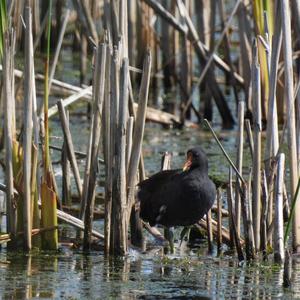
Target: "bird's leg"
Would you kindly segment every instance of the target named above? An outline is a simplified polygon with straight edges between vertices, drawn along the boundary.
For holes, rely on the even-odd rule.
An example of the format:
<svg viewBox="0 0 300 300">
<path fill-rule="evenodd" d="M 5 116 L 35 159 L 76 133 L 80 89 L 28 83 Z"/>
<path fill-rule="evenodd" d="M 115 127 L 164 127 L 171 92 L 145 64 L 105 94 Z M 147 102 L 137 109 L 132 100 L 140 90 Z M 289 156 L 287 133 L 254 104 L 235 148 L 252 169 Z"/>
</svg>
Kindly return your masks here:
<svg viewBox="0 0 300 300">
<path fill-rule="evenodd" d="M 165 227 L 164 230 L 164 235 L 166 239 L 167 239 L 169 243 L 170 253 L 173 254 L 174 252 L 174 231 L 172 227 Z"/>
<path fill-rule="evenodd" d="M 189 241 L 190 232 L 191 230 L 191 226 L 185 226 L 181 232 L 180 237 L 180 247 L 183 241 L 184 240 Z"/>
</svg>

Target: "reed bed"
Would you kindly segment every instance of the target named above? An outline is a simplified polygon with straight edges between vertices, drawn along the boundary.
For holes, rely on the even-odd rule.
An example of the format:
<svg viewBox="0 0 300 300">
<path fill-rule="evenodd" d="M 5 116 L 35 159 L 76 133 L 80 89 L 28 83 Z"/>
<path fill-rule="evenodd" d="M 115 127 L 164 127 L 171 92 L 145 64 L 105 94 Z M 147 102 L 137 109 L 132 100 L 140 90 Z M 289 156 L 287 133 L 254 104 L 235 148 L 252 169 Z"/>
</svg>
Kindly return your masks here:
<svg viewBox="0 0 300 300">
<path fill-rule="evenodd" d="M 286 284 L 288 285 L 290 258 L 287 251 L 292 247 L 294 252 L 300 252 L 299 179 L 299 93 L 293 82 L 299 82 L 298 53 L 299 44 L 291 42 L 299 32 L 292 30 L 289 1 L 278 2 L 272 7 L 259 6 L 259 0 L 248 6 L 242 1 L 236 1 L 230 12 L 223 2 L 201 5 L 196 1 L 175 1 L 138 0 L 98 1 L 93 10 L 90 1 L 67 1 L 70 10 L 63 6 L 53 11 L 51 2 L 7 1 L 2 0 L 0 17 L 1 103 L 1 142 L 5 168 L 5 178 L 1 188 L 6 194 L 6 209 L 7 233 L 0 240 L 7 242 L 10 249 L 22 248 L 29 252 L 33 247 L 58 250 L 58 219 L 73 226 L 82 232 L 77 236 L 85 251 L 90 251 L 99 238 L 106 254 L 126 255 L 131 245 L 145 249 L 144 227 L 157 239 L 166 242 L 161 233 L 140 220 L 137 200 L 135 196 L 137 182 L 146 178 L 143 157 L 143 139 L 146 120 L 170 127 L 194 127 L 210 131 L 228 162 L 229 178 L 218 190 L 217 207 L 196 225 L 197 229 L 206 228 L 209 250 L 213 250 L 216 238 L 219 255 L 226 246 L 235 251 L 239 260 L 273 257 L 275 262 L 285 264 Z M 82 82 L 87 82 L 87 57 L 91 58 L 91 85 L 76 86 L 54 79 L 62 48 L 73 39 L 81 58 L 80 77 Z M 64 140 L 62 151 L 63 187 L 62 202 L 57 188 L 50 153 L 49 119 L 59 113 Z M 87 113 L 89 129 L 86 153 L 77 154 L 71 133 L 72 105 L 81 101 L 91 109 Z M 214 104 L 220 116 L 222 129 L 231 129 L 237 124 L 236 157 L 229 157 L 211 123 Z M 176 89 L 178 96 L 174 104 L 178 109 L 167 110 L 167 102 L 163 109 L 149 107 L 149 92 L 160 88 L 166 93 Z M 100 172 L 104 174 L 104 233 L 96 232 L 93 227 Z M 63 206 L 72 206 L 70 178 L 75 180 L 76 196 L 79 200 L 79 213 L 75 216 L 62 211 Z M 218 76 L 221 72 L 227 80 L 227 85 L 235 99 L 235 107 L 229 105 Z M 24 71 L 14 69 L 16 51 L 21 52 L 20 44 L 24 45 Z M 45 56 L 45 74 L 35 74 L 36 52 Z M 37 91 L 44 80 L 43 103 L 38 102 Z M 49 108 L 49 98 L 52 94 L 61 99 Z M 197 29 L 204 26 L 211 30 L 209 38 Z M 300 24 L 298 10 L 291 10 L 293 19 Z M 251 162 L 245 166 L 245 150 L 251 153 Z M 238 30 L 239 42 L 233 41 L 231 30 Z M 84 161 L 84 172 L 80 171 L 79 155 Z M 16 107 L 22 110 L 22 117 L 17 121 Z M 19 90 L 15 85 L 15 77 L 24 88 Z M 170 162 L 165 157 L 163 169 L 169 168 Z M 209 21 L 204 13 L 204 5 L 209 9 Z M 291 207 L 288 217 L 284 218 L 287 207 Z M 291 243 L 287 243 L 292 228 Z M 221 23 L 216 23 L 216 12 Z M 18 20 L 21 13 L 24 23 Z M 50 60 L 51 48 L 54 55 Z M 255 17 L 251 20 L 252 11 Z"/>
</svg>

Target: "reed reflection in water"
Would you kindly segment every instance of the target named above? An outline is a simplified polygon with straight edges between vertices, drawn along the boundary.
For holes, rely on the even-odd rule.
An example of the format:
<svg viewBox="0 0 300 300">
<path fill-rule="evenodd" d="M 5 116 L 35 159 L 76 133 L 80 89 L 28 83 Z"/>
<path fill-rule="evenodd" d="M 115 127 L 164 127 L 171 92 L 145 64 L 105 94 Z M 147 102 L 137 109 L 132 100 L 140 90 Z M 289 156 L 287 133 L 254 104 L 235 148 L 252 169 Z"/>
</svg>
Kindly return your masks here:
<svg viewBox="0 0 300 300">
<path fill-rule="evenodd" d="M 240 265 L 234 259 L 225 257 L 220 258 L 205 256 L 198 257 L 195 251 L 192 256 L 161 256 L 159 250 L 156 255 L 142 254 L 134 251 L 127 257 L 106 258 L 97 254 L 85 255 L 81 253 L 74 253 L 67 250 L 55 255 L 45 253 L 37 255 L 8 254 L 3 251 L 0 256 L 0 292 L 2 299 L 60 298 L 103 299 L 203 299 L 242 299 L 249 298 L 253 299 L 296 298 L 300 297 L 300 260 L 297 256 L 293 258 L 293 265 L 291 289 L 283 289 L 283 269 L 280 265 L 255 263 Z"/>
</svg>

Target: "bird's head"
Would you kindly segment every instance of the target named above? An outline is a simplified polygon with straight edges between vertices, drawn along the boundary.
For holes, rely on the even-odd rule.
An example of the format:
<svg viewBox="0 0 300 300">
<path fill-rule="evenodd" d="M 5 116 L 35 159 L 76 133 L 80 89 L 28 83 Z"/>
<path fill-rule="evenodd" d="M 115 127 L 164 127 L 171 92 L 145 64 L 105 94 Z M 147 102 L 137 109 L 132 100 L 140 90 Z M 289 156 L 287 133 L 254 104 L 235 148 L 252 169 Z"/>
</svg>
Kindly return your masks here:
<svg viewBox="0 0 300 300">
<path fill-rule="evenodd" d="M 183 167 L 183 171 L 187 171 L 195 168 L 199 168 L 203 171 L 208 171 L 208 161 L 206 155 L 200 146 L 198 146 L 187 151 L 187 159 Z"/>
</svg>

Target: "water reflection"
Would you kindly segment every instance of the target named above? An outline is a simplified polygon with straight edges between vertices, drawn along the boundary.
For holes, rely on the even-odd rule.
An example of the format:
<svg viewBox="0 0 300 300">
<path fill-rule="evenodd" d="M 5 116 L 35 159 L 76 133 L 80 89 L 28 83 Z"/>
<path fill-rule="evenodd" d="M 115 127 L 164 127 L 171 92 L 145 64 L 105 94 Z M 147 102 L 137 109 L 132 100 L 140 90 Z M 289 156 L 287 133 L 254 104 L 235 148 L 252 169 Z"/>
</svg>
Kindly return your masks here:
<svg viewBox="0 0 300 300">
<path fill-rule="evenodd" d="M 278 265 L 254 262 L 250 264 L 239 265 L 237 261 L 228 257 L 221 258 L 205 256 L 198 257 L 195 251 L 191 256 L 173 255 L 164 256 L 160 254 L 154 256 L 148 253 L 142 254 L 136 251 L 125 258 L 105 258 L 102 253 L 94 253 L 87 255 L 65 251 L 56 255 L 45 253 L 36 255 L 8 254 L 3 250 L 0 256 L 0 291 L 1 299 L 63 298 L 102 299 L 228 299 L 266 299 L 300 297 L 300 257 L 293 257 L 293 269 L 290 289 L 283 289 L 283 268 Z"/>
</svg>

